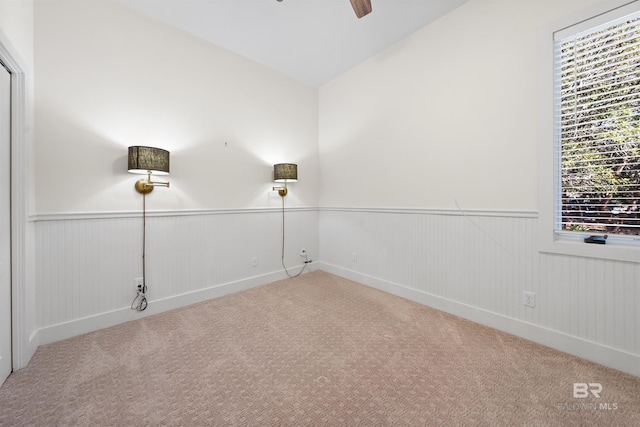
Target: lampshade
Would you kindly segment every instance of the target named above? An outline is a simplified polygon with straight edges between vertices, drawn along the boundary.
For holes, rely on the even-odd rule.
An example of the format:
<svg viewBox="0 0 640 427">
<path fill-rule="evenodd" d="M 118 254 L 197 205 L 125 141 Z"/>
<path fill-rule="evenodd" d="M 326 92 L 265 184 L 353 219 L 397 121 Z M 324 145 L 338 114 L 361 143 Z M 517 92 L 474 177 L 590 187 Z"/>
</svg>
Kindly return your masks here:
<svg viewBox="0 0 640 427">
<path fill-rule="evenodd" d="M 297 181 L 297 165 L 295 164 L 283 163 L 285 164 L 274 164 L 274 182 L 293 182 Z"/>
<path fill-rule="evenodd" d="M 128 171 L 132 173 L 146 174 L 150 172 L 157 175 L 165 175 L 169 174 L 170 169 L 170 158 L 169 151 L 158 148 L 142 146 L 132 146 L 128 148 Z"/>
</svg>

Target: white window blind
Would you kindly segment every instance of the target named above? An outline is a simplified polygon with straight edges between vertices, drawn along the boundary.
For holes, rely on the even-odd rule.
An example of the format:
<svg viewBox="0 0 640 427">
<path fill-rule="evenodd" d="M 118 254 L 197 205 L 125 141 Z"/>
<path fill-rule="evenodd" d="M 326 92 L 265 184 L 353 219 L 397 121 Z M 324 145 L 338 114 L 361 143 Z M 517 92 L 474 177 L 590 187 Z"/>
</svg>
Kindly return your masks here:
<svg viewBox="0 0 640 427">
<path fill-rule="evenodd" d="M 556 98 L 556 137 L 557 159 L 556 232 L 578 232 L 601 233 L 637 237 L 640 233 L 640 11 L 629 12 L 625 9 L 622 14 L 603 23 L 602 15 L 589 26 L 589 21 L 555 34 Z"/>
</svg>

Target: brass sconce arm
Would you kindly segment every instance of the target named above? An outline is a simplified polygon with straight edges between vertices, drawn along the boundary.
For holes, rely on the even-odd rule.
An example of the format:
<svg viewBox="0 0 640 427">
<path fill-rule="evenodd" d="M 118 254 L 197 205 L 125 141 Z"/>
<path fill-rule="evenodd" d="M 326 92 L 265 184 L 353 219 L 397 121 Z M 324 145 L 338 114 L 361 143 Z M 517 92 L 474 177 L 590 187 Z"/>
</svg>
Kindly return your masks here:
<svg viewBox="0 0 640 427">
<path fill-rule="evenodd" d="M 146 179 L 142 179 L 138 180 L 135 184 L 135 190 L 142 194 L 147 194 L 151 192 L 155 186 L 160 186 L 170 188 L 170 182 L 155 182 L 151 180 L 151 171 L 149 171 Z"/>
<path fill-rule="evenodd" d="M 274 187 L 272 187 L 272 191 L 276 191 L 277 190 L 279 195 L 282 197 L 286 196 L 288 192 L 286 185 L 286 181 L 284 186 Z"/>
</svg>

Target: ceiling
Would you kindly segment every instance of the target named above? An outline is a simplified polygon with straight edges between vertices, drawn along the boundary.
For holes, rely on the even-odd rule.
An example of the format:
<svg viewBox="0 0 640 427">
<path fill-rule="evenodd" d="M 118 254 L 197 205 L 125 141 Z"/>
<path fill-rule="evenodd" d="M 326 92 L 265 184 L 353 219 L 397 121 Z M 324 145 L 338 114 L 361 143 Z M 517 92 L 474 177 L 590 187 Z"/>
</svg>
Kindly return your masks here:
<svg viewBox="0 0 640 427">
<path fill-rule="evenodd" d="M 223 0 L 117 0 L 121 3 L 159 20 L 272 68 L 304 83 L 314 86 L 320 86 L 449 12 L 468 0 L 372 0 L 373 11 L 361 19 L 357 18 L 348 0 Z"/>
</svg>

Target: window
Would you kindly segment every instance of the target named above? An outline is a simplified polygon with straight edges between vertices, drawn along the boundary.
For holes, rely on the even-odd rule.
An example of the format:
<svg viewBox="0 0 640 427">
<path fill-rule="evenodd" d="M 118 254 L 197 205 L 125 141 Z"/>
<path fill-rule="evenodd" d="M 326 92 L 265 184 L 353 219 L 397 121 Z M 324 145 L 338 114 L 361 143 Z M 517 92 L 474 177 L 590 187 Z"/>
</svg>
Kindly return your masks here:
<svg viewBox="0 0 640 427">
<path fill-rule="evenodd" d="M 581 9 L 577 7 L 575 13 L 539 28 L 538 35 L 538 227 L 538 246 L 539 252 L 640 263 L 639 197 L 640 193 L 638 146 L 640 137 L 640 102 L 637 97 L 640 92 L 639 24 L 640 0 L 609 0 Z M 586 244 L 583 238 L 592 235 L 609 234 L 605 245 Z M 605 43 L 613 35 L 614 42 Z M 618 49 L 622 43 L 626 50 Z M 604 179 L 594 180 L 594 175 Z"/>
<path fill-rule="evenodd" d="M 637 2 L 628 7 L 624 7 L 554 33 L 555 172 L 554 217 L 554 232 L 558 238 L 589 234 L 606 234 L 620 241 L 636 242 L 640 241 L 640 13 Z"/>
</svg>

